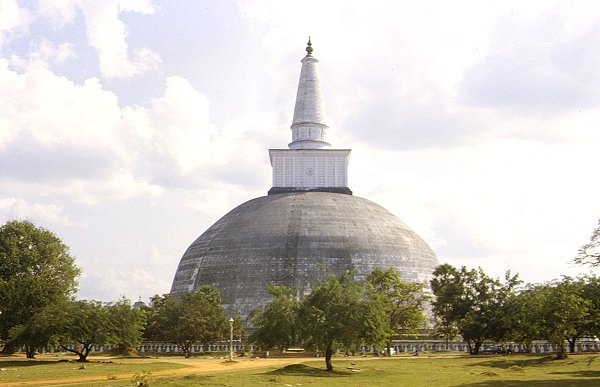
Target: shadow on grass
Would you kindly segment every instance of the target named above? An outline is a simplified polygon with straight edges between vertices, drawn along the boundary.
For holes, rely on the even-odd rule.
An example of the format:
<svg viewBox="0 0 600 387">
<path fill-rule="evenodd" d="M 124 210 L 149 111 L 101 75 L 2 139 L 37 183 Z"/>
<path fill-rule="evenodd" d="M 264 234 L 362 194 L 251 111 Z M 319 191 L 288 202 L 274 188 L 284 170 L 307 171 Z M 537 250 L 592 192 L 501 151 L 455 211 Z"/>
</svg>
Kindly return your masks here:
<svg viewBox="0 0 600 387">
<path fill-rule="evenodd" d="M 485 366 L 493 368 L 497 368 L 506 369 L 512 368 L 516 366 L 521 368 L 528 367 L 544 365 L 553 362 L 556 356 L 550 355 L 548 356 L 540 357 L 536 356 L 529 359 L 512 359 L 508 356 L 502 359 L 496 358 L 486 361 L 479 362 L 467 365 L 470 366 Z"/>
<path fill-rule="evenodd" d="M 600 371 L 582 370 L 579 371 L 559 372 L 553 371 L 555 372 L 549 372 L 549 374 L 568 375 L 572 375 L 573 377 L 592 378 L 596 378 L 599 380 L 596 382 L 600 384 Z"/>
<path fill-rule="evenodd" d="M 338 371 L 328 372 L 324 369 L 312 367 L 302 364 L 292 364 L 267 373 L 271 375 L 290 376 L 301 376 L 324 377 L 343 377 L 351 375 L 351 372 Z"/>
<path fill-rule="evenodd" d="M 24 360 L 22 361 L 1 361 L 0 364 L 0 368 L 11 368 L 24 367 L 40 365 L 53 364 L 60 364 L 56 361 L 34 360 Z"/>
<path fill-rule="evenodd" d="M 598 381 L 589 379 L 579 380 L 567 380 L 561 379 L 563 380 L 502 380 L 482 382 L 478 382 L 470 384 L 463 384 L 473 387 L 495 387 L 499 386 L 506 387 L 528 387 L 530 386 L 535 387 L 558 386 L 562 387 L 565 386 L 598 386 Z"/>
</svg>

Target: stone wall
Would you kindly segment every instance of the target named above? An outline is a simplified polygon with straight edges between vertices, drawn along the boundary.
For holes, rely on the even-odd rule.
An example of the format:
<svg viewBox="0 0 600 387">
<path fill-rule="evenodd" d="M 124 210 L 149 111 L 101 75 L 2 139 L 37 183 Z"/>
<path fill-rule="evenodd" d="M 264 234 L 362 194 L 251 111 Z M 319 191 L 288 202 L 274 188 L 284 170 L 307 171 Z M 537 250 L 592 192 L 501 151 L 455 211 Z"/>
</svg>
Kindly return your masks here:
<svg viewBox="0 0 600 387">
<path fill-rule="evenodd" d="M 398 354 L 431 351 L 444 351 L 446 347 L 445 341 L 441 340 L 420 341 L 418 340 L 398 340 L 392 342 L 393 353 Z M 180 349 L 178 345 L 172 343 L 158 342 L 143 342 L 138 348 L 140 354 L 150 353 L 167 355 L 181 353 Z M 229 352 L 229 342 L 225 341 L 213 343 L 207 346 L 200 344 L 192 345 L 191 353 L 195 354 L 199 354 L 207 352 Z M 575 352 L 600 351 L 600 342 L 593 340 L 581 340 L 576 343 Z M 551 344 L 546 341 L 535 341 L 531 353 L 541 354 L 555 352 L 556 348 Z M 260 348 L 238 341 L 234 341 L 233 346 L 233 352 L 238 353 L 245 351 L 249 351 L 250 353 L 259 352 Z M 467 342 L 453 341 L 449 343 L 449 350 L 453 351 L 468 352 Z M 520 344 L 512 343 L 505 343 L 505 347 L 510 349 L 515 353 L 519 353 L 524 352 L 524 348 Z M 100 353 L 109 351 L 113 348 L 110 344 L 105 346 L 94 346 L 92 352 Z M 366 353 L 375 353 L 376 351 L 372 346 L 362 346 L 359 352 Z M 60 348 L 48 347 L 41 353 L 65 352 Z M 491 342 L 487 342 L 482 345 L 482 351 L 498 344 Z"/>
</svg>

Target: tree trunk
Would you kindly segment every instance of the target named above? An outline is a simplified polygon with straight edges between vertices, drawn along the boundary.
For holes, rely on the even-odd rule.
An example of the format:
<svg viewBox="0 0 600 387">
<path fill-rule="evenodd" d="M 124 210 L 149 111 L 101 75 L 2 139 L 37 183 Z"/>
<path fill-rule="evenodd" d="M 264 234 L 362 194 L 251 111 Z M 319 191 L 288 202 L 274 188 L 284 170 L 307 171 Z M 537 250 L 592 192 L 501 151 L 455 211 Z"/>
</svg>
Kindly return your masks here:
<svg viewBox="0 0 600 387">
<path fill-rule="evenodd" d="M 390 357 L 392 356 L 392 352 L 391 348 L 392 342 L 390 341 L 389 340 L 386 346 L 386 356 Z"/>
<path fill-rule="evenodd" d="M 473 354 L 475 355 L 479 354 L 479 351 L 482 344 L 482 340 L 474 340 L 474 345 Z"/>
<path fill-rule="evenodd" d="M 179 348 L 183 353 L 185 358 L 190 358 L 191 354 L 191 349 L 192 343 L 186 342 L 179 342 L 177 344 Z M 204 344 L 204 348 L 208 348 L 208 344 Z"/>
<path fill-rule="evenodd" d="M 556 359 L 559 360 L 565 359 L 567 358 L 567 354 L 566 349 L 564 343 L 564 341 L 562 341 L 559 346 L 559 350 L 556 356 Z"/>
<path fill-rule="evenodd" d="M 445 349 L 448 350 L 449 350 L 449 340 L 448 336 L 446 336 L 445 341 Z"/>
<path fill-rule="evenodd" d="M 570 353 L 574 353 L 575 352 L 576 338 L 574 338 L 571 340 L 567 339 L 567 340 L 569 344 L 569 351 Z"/>
<path fill-rule="evenodd" d="M 1 353 L 7 355 L 9 355 L 15 353 L 16 349 L 16 345 L 13 343 L 9 341 L 4 343 L 4 346 Z"/>
<path fill-rule="evenodd" d="M 88 345 L 84 345 L 80 354 L 79 353 L 80 358 L 76 361 L 81 362 L 87 362 L 87 357 L 89 354 L 91 350 L 91 343 L 88 347 Z"/>
<path fill-rule="evenodd" d="M 25 346 L 26 354 L 26 358 L 31 359 L 33 359 L 35 356 L 36 351 L 34 350 L 36 349 L 35 347 Z"/>
<path fill-rule="evenodd" d="M 331 361 L 333 349 L 332 351 L 332 344 L 328 345 L 325 353 L 326 369 L 328 372 L 332 372 L 333 371 L 333 367 Z"/>
<path fill-rule="evenodd" d="M 76 354 L 80 357 L 75 361 L 80 362 L 87 362 L 87 355 L 89 355 L 91 344 L 89 348 L 87 345 L 83 345 L 81 351 L 79 351 L 75 349 L 71 349 L 67 347 L 64 345 L 60 345 L 60 347 L 69 352 L 71 352 Z"/>
<path fill-rule="evenodd" d="M 470 340 L 467 340 L 467 347 L 469 351 L 469 354 L 474 354 L 474 351 Z"/>
</svg>

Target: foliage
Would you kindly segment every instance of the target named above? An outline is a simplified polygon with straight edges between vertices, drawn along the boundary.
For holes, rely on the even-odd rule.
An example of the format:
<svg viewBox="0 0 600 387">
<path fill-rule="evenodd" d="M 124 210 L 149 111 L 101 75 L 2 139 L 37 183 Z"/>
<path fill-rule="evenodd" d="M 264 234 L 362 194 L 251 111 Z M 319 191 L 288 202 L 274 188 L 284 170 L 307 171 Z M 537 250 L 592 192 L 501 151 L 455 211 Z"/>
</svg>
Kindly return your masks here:
<svg viewBox="0 0 600 387">
<path fill-rule="evenodd" d="M 565 341 L 569 342 L 570 352 L 574 352 L 576 341 L 583 336 L 594 336 L 598 334 L 600 326 L 599 316 L 600 312 L 600 280 L 594 276 L 584 276 L 576 279 L 565 277 L 561 280 L 539 285 L 530 285 L 525 289 L 512 297 L 506 305 L 503 313 L 510 326 L 509 337 L 516 342 L 524 344 L 529 351 L 535 339 L 545 339 L 553 343 L 558 349 L 558 357 L 566 357 Z"/>
<path fill-rule="evenodd" d="M 457 269 L 448 264 L 444 264 L 437 267 L 433 273 L 434 276 L 431 282 L 432 291 L 436 297 L 432 303 L 432 310 L 434 315 L 435 329 L 439 335 L 445 338 L 446 342 L 446 349 L 448 349 L 448 342 L 453 339 L 458 335 L 458 320 L 464 308 L 455 301 L 460 299 L 463 291 L 463 286 Z"/>
<path fill-rule="evenodd" d="M 367 342 L 376 346 L 382 344 L 389 335 L 390 331 L 385 320 L 385 301 L 380 294 L 370 291 L 364 282 L 358 281 L 353 278 L 353 273 L 347 271 L 340 276 L 330 275 L 325 282 L 317 282 L 311 286 L 311 293 L 305 296 L 300 305 L 298 315 L 301 336 L 305 347 L 325 349 L 326 371 L 333 371 L 331 360 L 335 348 L 350 348 L 358 346 L 363 342 Z"/>
<path fill-rule="evenodd" d="M 546 300 L 536 286 L 528 285 L 525 289 L 511 296 L 508 300 L 504 307 L 503 313 L 508 327 L 507 337 L 513 341 L 522 344 L 529 353 L 532 349 L 534 340 L 538 340 L 543 337 L 542 330 L 542 318 Z"/>
<path fill-rule="evenodd" d="M 542 311 L 541 329 L 543 337 L 558 347 L 558 353 L 557 358 L 566 358 L 565 340 L 572 338 L 575 342 L 575 339 L 584 333 L 582 325 L 586 320 L 590 312 L 588 312 L 591 302 L 582 297 L 572 279 L 568 277 L 564 277 L 562 281 L 539 286 L 538 290 L 544 298 L 544 307 Z"/>
<path fill-rule="evenodd" d="M 278 286 L 273 284 L 269 284 L 267 289 L 271 297 L 271 302 L 264 307 L 252 311 L 249 317 L 249 321 L 254 330 L 250 337 L 250 341 L 257 344 L 263 349 L 268 350 L 276 347 L 282 350 L 298 344 L 297 330 L 298 330 L 297 324 L 299 303 L 293 289 L 282 285 Z"/>
<path fill-rule="evenodd" d="M 584 329 L 585 331 L 584 335 L 600 337 L 600 279 L 594 275 L 580 277 L 578 280 L 582 287 L 581 292 L 582 297 L 589 301 L 588 316 L 586 319 Z"/>
<path fill-rule="evenodd" d="M 583 336 L 593 336 L 597 334 L 600 323 L 599 319 L 600 297 L 600 282 L 596 276 L 584 276 L 576 279 L 566 277 L 557 285 L 565 287 L 567 291 L 574 295 L 576 295 L 583 300 L 576 299 L 580 304 L 579 318 L 574 315 L 573 325 L 569 335 L 567 337 L 570 352 L 575 352 L 576 341 Z"/>
<path fill-rule="evenodd" d="M 385 316 L 387 324 L 391 332 L 396 334 L 413 332 L 424 322 L 425 318 L 423 311 L 424 305 L 428 298 L 423 291 L 423 285 L 419 283 L 415 283 L 409 284 L 402 281 L 394 268 L 385 269 L 377 268 L 367 276 L 367 281 L 374 291 L 380 295 L 383 299 Z M 391 344 L 392 334 L 387 336 L 387 353 L 391 356 Z"/>
<path fill-rule="evenodd" d="M 49 337 L 50 344 L 58 345 L 65 350 L 77 354 L 82 362 L 87 361 L 87 357 L 95 345 L 117 345 L 127 348 L 134 348 L 139 344 L 144 326 L 145 320 L 145 315 L 143 311 L 131 307 L 129 300 L 122 299 L 116 303 L 105 303 L 98 301 L 90 301 L 86 300 L 61 302 L 47 307 L 38 315 L 44 317 L 36 320 L 36 324 L 27 325 L 27 329 L 33 329 L 33 334 L 39 337 Z"/>
<path fill-rule="evenodd" d="M 212 341 L 223 338 L 229 327 L 227 320 L 221 305 L 221 300 L 218 290 L 211 286 L 202 286 L 196 292 L 187 293 L 180 297 L 169 294 L 161 296 L 154 296 L 151 301 L 148 324 L 151 339 L 175 343 L 183 350 L 186 357 L 190 356 L 192 345 L 196 343 L 208 344 Z"/>
<path fill-rule="evenodd" d="M 575 263 L 580 264 L 587 264 L 591 266 L 600 266 L 600 218 L 598 222 L 598 227 L 594 230 L 590 238 L 590 242 L 580 247 L 577 255 L 574 260 Z"/>
<path fill-rule="evenodd" d="M 68 247 L 53 233 L 43 228 L 37 227 L 32 222 L 12 220 L 0 227 L 0 312 L 0 338 L 7 338 L 9 329 L 15 327 L 12 332 L 12 338 L 19 337 L 18 344 L 22 344 L 32 348 L 43 344 L 44 340 L 39 341 L 35 335 L 31 335 L 26 327 L 30 319 L 39 319 L 30 323 L 38 326 L 43 316 L 35 317 L 44 307 L 65 301 L 76 290 L 77 278 L 80 272 L 74 265 L 74 260 L 70 255 Z M 7 349 L 12 347 L 10 341 Z"/>
<path fill-rule="evenodd" d="M 518 276 L 512 276 L 507 271 L 504 284 L 497 279 L 493 279 L 485 274 L 481 268 L 468 270 L 464 266 L 459 270 L 450 265 L 446 264 L 438 266 L 434 272 L 434 277 L 431 282 L 432 290 L 436 298 L 432 304 L 434 313 L 443 327 L 456 327 L 457 331 L 467 343 L 471 354 L 477 354 L 484 340 L 489 339 L 500 341 L 506 338 L 509 332 L 509 328 L 503 315 L 507 303 L 514 291 L 515 286 L 519 284 Z"/>
<path fill-rule="evenodd" d="M 118 338 L 112 324 L 108 308 L 101 301 L 97 301 L 79 300 L 81 301 L 71 301 L 55 305 L 50 308 L 51 311 L 55 316 L 57 323 L 55 339 L 64 350 L 77 354 L 79 357 L 78 361 L 85 362 L 89 353 L 94 345 L 117 344 Z"/>
<path fill-rule="evenodd" d="M 20 324 L 13 327 L 9 330 L 9 339 L 11 343 L 16 346 L 24 346 L 27 358 L 34 358 L 37 351 L 47 346 L 52 343 L 52 338 L 56 333 L 57 326 L 55 316 L 46 308 L 35 313 L 25 324 Z"/>
<path fill-rule="evenodd" d="M 116 337 L 116 343 L 120 349 L 120 353 L 126 353 L 137 348 L 141 342 L 143 333 L 146 323 L 146 313 L 143 309 L 133 308 L 129 299 L 123 298 L 117 302 L 106 305 L 110 319 L 111 327 Z"/>
<path fill-rule="evenodd" d="M 238 315 L 235 315 L 232 317 L 234 321 L 233 326 L 233 336 L 234 340 L 238 340 L 242 341 L 246 333 L 246 329 L 244 324 L 244 320 Z"/>
</svg>

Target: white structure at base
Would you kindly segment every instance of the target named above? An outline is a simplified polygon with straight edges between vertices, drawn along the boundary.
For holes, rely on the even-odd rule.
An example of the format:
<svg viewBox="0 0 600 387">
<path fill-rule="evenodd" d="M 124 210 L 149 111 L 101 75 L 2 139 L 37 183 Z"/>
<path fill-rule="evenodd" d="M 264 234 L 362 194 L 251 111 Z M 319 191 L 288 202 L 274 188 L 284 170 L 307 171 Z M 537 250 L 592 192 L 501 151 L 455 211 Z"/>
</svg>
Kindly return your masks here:
<svg viewBox="0 0 600 387">
<path fill-rule="evenodd" d="M 291 149 L 269 149 L 271 165 L 273 169 L 273 188 L 294 189 L 344 188 L 348 187 L 347 167 L 351 150 L 347 149 L 327 149 L 331 146 L 326 140 L 326 118 L 317 67 L 318 60 L 312 56 L 312 45 L 309 38 L 306 56 L 301 60 L 302 66 L 296 101 L 292 126 L 292 142 L 287 146 Z"/>
<path fill-rule="evenodd" d="M 333 149 L 329 150 L 317 149 L 300 150 L 270 149 L 270 154 L 271 164 L 273 168 L 273 187 L 319 188 L 324 187 L 347 187 L 347 168 L 350 150 L 346 149 Z"/>
</svg>

